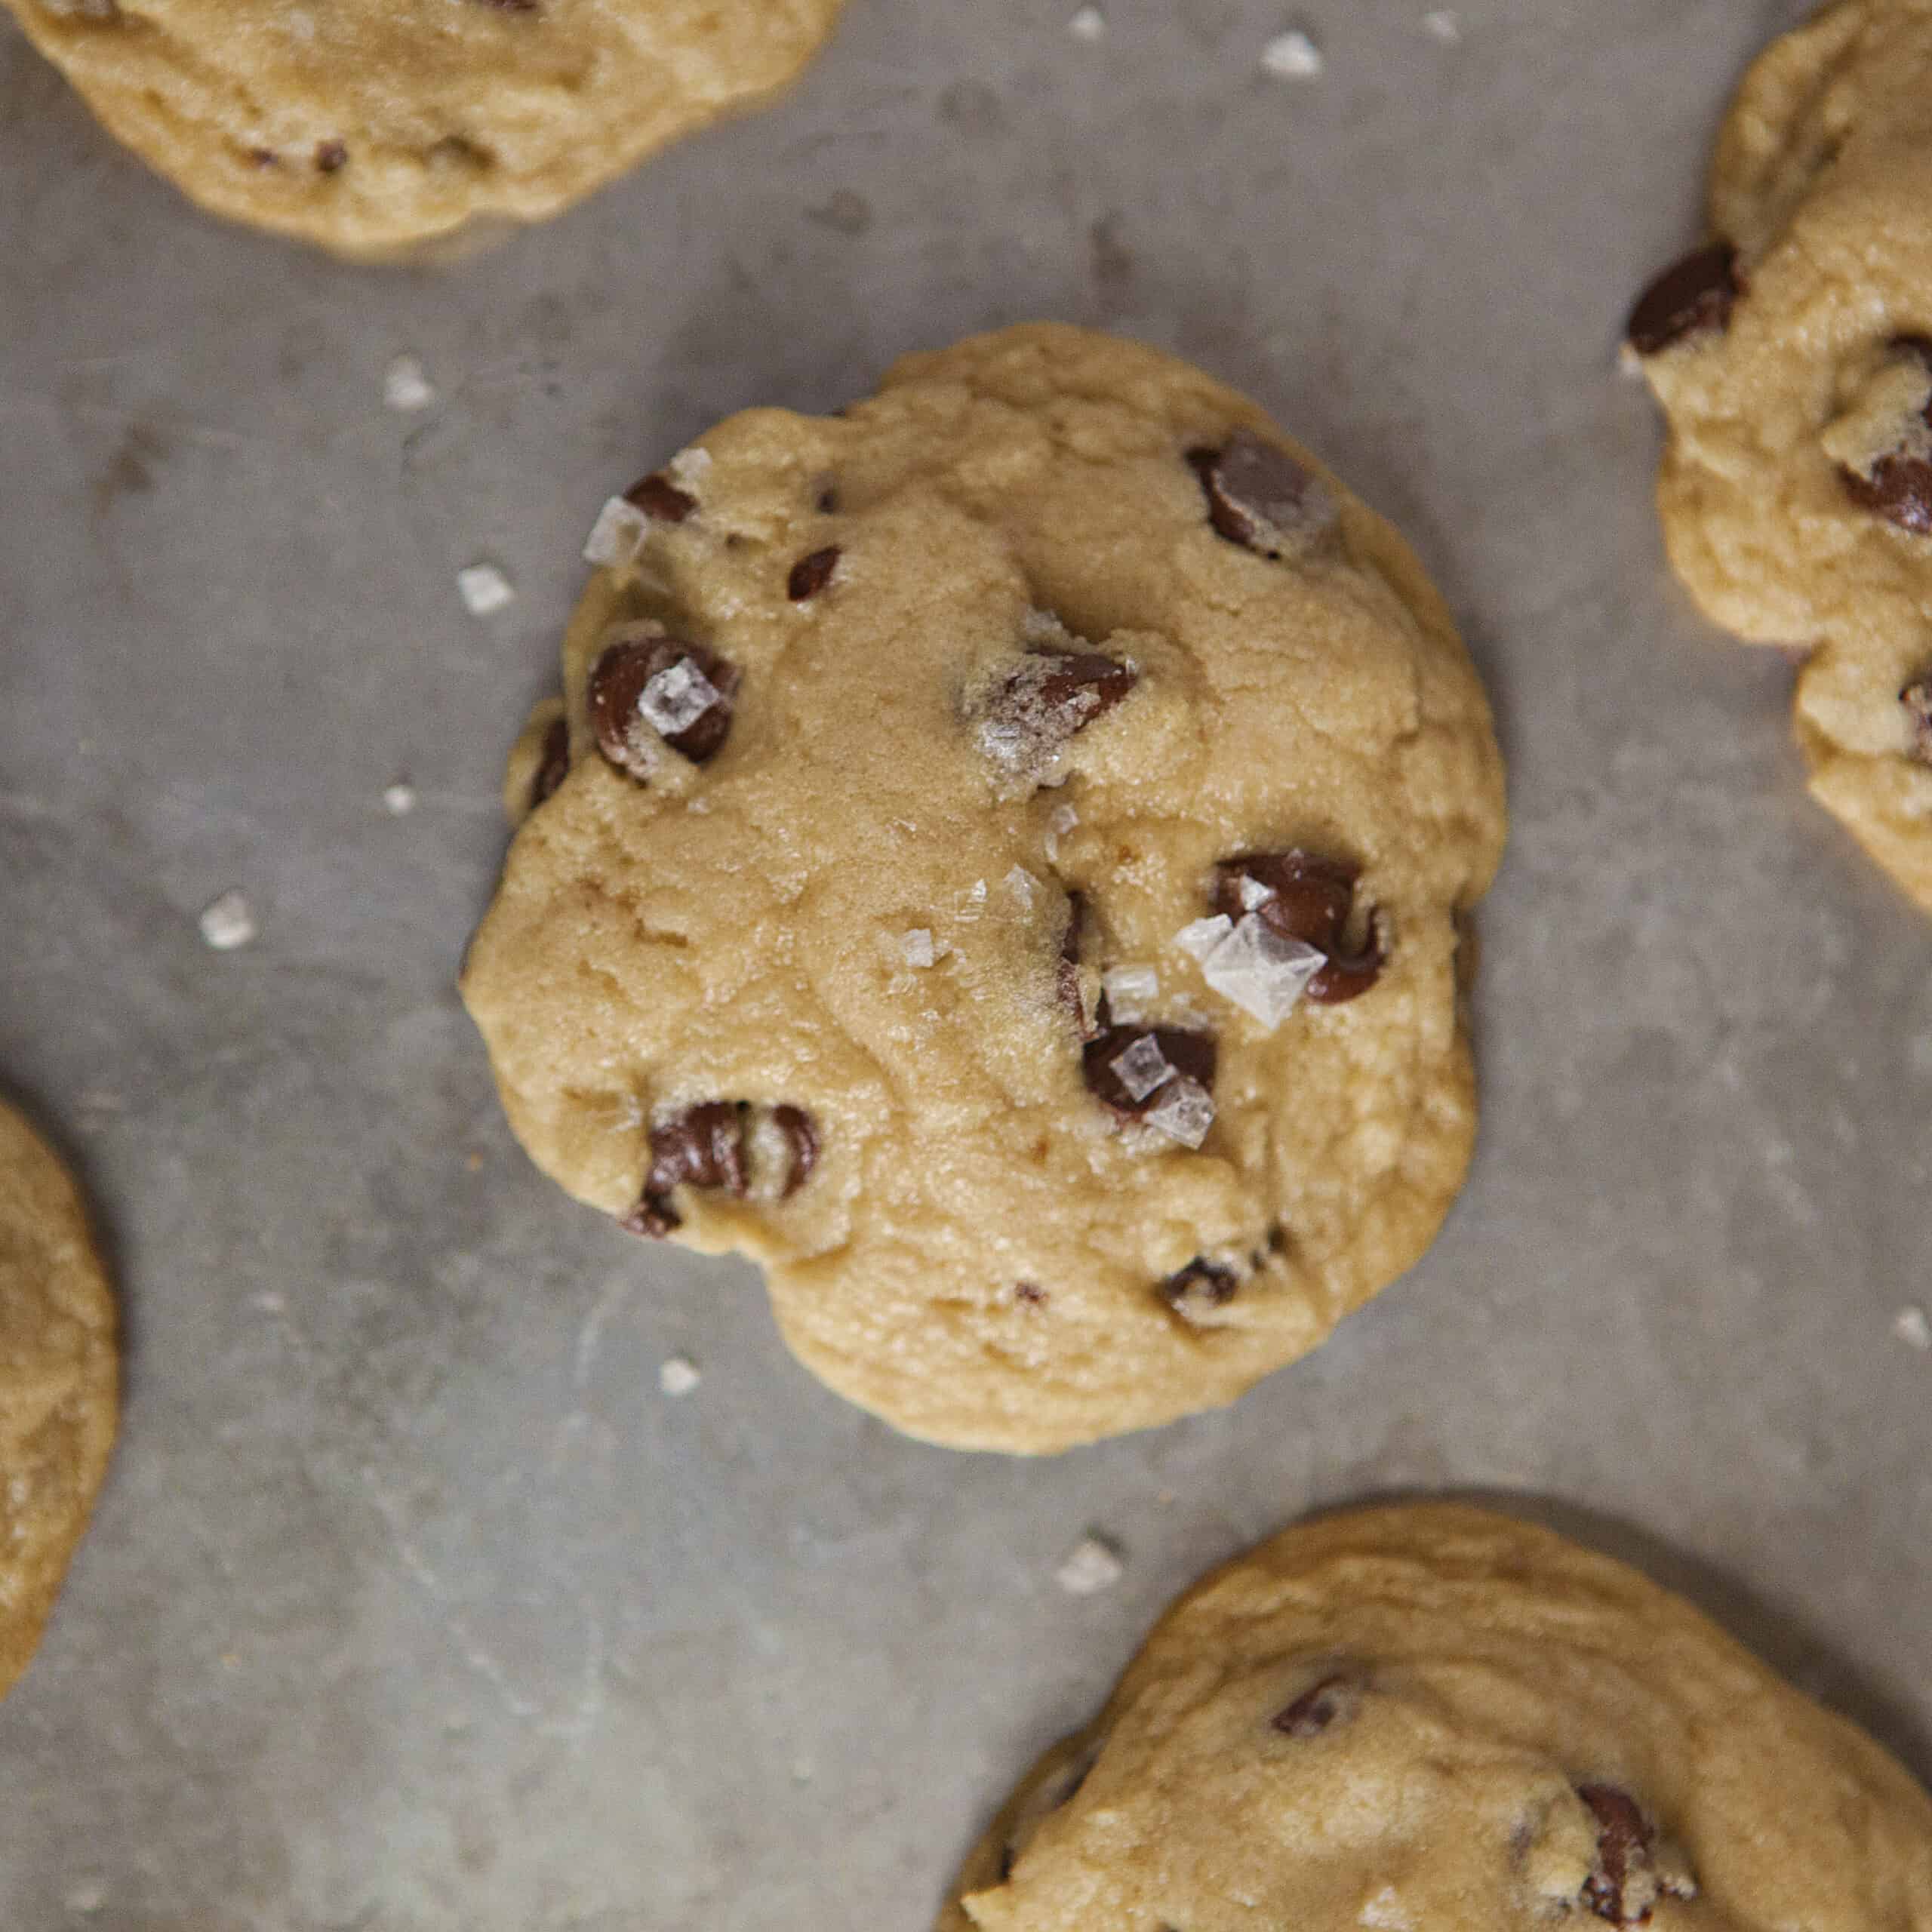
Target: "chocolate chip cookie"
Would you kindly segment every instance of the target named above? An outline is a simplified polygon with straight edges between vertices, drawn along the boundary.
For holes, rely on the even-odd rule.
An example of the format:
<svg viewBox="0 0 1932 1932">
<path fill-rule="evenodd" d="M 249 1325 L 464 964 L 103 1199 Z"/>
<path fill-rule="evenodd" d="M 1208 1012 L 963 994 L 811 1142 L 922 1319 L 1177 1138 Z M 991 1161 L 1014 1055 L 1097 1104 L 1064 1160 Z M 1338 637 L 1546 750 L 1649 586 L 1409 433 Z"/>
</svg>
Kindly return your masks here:
<svg viewBox="0 0 1932 1932">
<path fill-rule="evenodd" d="M 1169 356 L 1085 331 L 1032 325 L 905 360 L 875 398 L 826 420 L 759 409 L 734 417 L 605 507 L 589 547 L 599 565 L 565 638 L 562 700 L 534 718 L 512 763 L 519 831 L 463 982 L 515 1131 L 546 1172 L 637 1234 L 756 1257 L 792 1347 L 832 1386 L 914 1434 L 953 1444 L 1044 1452 L 1221 1403 L 1308 1349 L 1423 1253 L 1462 1180 L 1476 1115 L 1457 991 L 1460 920 L 1488 884 L 1504 835 L 1501 773 L 1484 694 L 1441 601 L 1397 536 L 1248 402 Z"/>
<path fill-rule="evenodd" d="M 1100 1925 L 1214 1932 L 1263 1927 L 1328 1932 L 1472 1932 L 1593 1924 L 1734 1932 L 1901 1932 L 1932 1925 L 1932 1800 L 1870 1738 L 1793 1690 L 1689 1605 L 1631 1571 L 1542 1529 L 1464 1507 L 1425 1506 L 1355 1511 L 1295 1527 L 1232 1563 L 1183 1597 L 1155 1629 L 1094 1724 L 1055 1748 L 1026 1778 L 968 1863 L 937 1932 L 1083 1932 Z"/>
<path fill-rule="evenodd" d="M 0 1695 L 12 1685 L 31 1660 L 103 1475 L 115 1428 L 118 1377 L 114 1312 L 109 1288 L 75 1186 L 57 1160 L 16 1111 L 0 1102 Z"/>
<path fill-rule="evenodd" d="M 677 137 L 771 95 L 798 74 L 832 28 L 840 0 L 381 0 L 276 5 L 228 0 L 7 0 L 35 45 L 61 69 L 112 132 L 213 211 L 364 258 L 403 254 L 481 220 L 536 220 L 555 214 Z"/>
<path fill-rule="evenodd" d="M 1918 0 L 1842 0 L 1769 48 L 1749 72 L 1726 120 L 1712 175 L 1710 240 L 1647 291 L 1630 318 L 1629 348 L 1664 408 L 1670 432 L 1658 490 L 1667 547 L 1676 571 L 1712 619 L 1747 641 L 1801 648 L 1807 654 L 1795 698 L 1795 729 L 1809 765 L 1811 789 L 1919 904 L 1932 911 L 1932 9 Z"/>
</svg>

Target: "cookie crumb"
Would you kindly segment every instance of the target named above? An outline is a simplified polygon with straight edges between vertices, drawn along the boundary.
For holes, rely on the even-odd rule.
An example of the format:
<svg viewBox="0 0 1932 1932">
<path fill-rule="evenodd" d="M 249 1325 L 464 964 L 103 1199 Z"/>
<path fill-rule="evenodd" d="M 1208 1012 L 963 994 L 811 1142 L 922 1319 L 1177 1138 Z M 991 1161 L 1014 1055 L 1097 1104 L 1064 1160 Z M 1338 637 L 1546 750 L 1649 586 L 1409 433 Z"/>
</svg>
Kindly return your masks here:
<svg viewBox="0 0 1932 1932">
<path fill-rule="evenodd" d="M 407 354 L 397 356 L 389 365 L 383 379 L 383 399 L 386 408 L 398 413 L 414 413 L 429 407 L 435 399 L 435 393 L 419 359 Z"/>
<path fill-rule="evenodd" d="M 1099 8 L 1088 5 L 1082 7 L 1072 16 L 1068 23 L 1068 31 L 1073 38 L 1089 44 L 1097 42 L 1105 36 L 1107 23 Z"/>
<path fill-rule="evenodd" d="M 688 1357 L 681 1355 L 671 1357 L 661 1364 L 659 1372 L 660 1388 L 663 1394 L 675 1398 L 688 1395 L 697 1387 L 701 1379 L 700 1370 Z"/>
<path fill-rule="evenodd" d="M 204 941 L 211 949 L 224 952 L 245 946 L 257 936 L 257 927 L 246 897 L 238 890 L 229 890 L 209 903 L 200 913 L 198 924 Z"/>
<path fill-rule="evenodd" d="M 1439 9 L 1429 12 L 1423 17 L 1423 24 L 1426 31 L 1441 44 L 1453 45 L 1459 43 L 1463 37 L 1463 29 L 1459 16 L 1453 10 Z"/>
<path fill-rule="evenodd" d="M 393 817 L 405 816 L 414 811 L 418 801 L 418 795 L 414 787 L 405 780 L 399 780 L 386 786 L 382 795 L 384 809 Z"/>
<path fill-rule="evenodd" d="M 515 592 L 505 574 L 492 563 L 480 562 L 460 570 L 457 574 L 458 590 L 466 609 L 473 617 L 485 617 L 500 611 L 514 601 Z"/>
<path fill-rule="evenodd" d="M 1278 79 L 1311 80 L 1320 78 L 1326 65 L 1321 51 L 1308 32 L 1296 27 L 1272 38 L 1263 49 L 1260 63 L 1263 72 Z"/>
<path fill-rule="evenodd" d="M 1894 1335 L 1909 1346 L 1920 1352 L 1932 1352 L 1932 1321 L 1924 1309 L 1915 1305 L 1900 1309 L 1892 1326 Z"/>
<path fill-rule="evenodd" d="M 614 496 L 605 501 L 586 541 L 582 554 L 586 561 L 601 568 L 626 568 L 635 561 L 648 534 L 649 519 L 645 512 L 624 497 Z"/>
<path fill-rule="evenodd" d="M 1092 1595 L 1112 1587 L 1120 1579 L 1124 1568 L 1120 1553 L 1111 1543 L 1096 1535 L 1088 1535 L 1075 1548 L 1055 1573 L 1059 1586 L 1068 1594 L 1078 1596 Z"/>
</svg>

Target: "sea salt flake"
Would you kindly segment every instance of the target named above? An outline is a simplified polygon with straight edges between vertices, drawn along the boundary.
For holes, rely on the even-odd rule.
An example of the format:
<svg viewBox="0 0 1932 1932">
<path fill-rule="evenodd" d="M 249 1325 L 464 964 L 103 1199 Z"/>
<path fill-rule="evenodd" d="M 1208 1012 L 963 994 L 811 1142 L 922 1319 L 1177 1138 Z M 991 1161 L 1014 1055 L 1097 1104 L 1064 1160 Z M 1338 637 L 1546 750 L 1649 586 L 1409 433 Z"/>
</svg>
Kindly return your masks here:
<svg viewBox="0 0 1932 1932">
<path fill-rule="evenodd" d="M 931 931 L 926 929 L 912 929 L 903 934 L 901 942 L 901 947 L 906 964 L 916 969 L 929 968 L 936 963 L 937 955 Z"/>
<path fill-rule="evenodd" d="M 637 700 L 637 711 L 662 736 L 669 739 L 687 730 L 700 718 L 721 700 L 721 695 L 692 659 L 683 657 L 648 678 Z"/>
<path fill-rule="evenodd" d="M 674 480 L 682 486 L 694 486 L 706 476 L 713 466 L 714 460 L 709 451 L 694 445 L 678 451 L 666 466 Z"/>
<path fill-rule="evenodd" d="M 1423 23 L 1426 30 L 1439 42 L 1447 45 L 1454 45 L 1462 38 L 1462 26 L 1459 16 L 1453 10 L 1442 9 L 1430 11 L 1424 16 Z"/>
<path fill-rule="evenodd" d="M 1089 5 L 1082 7 L 1072 16 L 1068 23 L 1068 31 L 1075 38 L 1090 44 L 1099 42 L 1103 38 L 1106 30 L 1106 22 L 1099 8 Z"/>
<path fill-rule="evenodd" d="M 642 546 L 649 528 L 647 515 L 622 497 L 613 496 L 605 503 L 583 546 L 584 560 L 601 568 L 626 568 L 635 561 Z"/>
<path fill-rule="evenodd" d="M 1326 956 L 1319 949 L 1281 936 L 1258 917 L 1249 916 L 1202 962 L 1203 974 L 1209 986 L 1271 1030 L 1278 1027 L 1298 1004 L 1309 983 L 1326 963 Z"/>
<path fill-rule="evenodd" d="M 1176 1070 L 1166 1059 L 1156 1041 L 1151 1035 L 1143 1034 L 1112 1059 L 1109 1067 L 1134 1103 L 1141 1103 L 1175 1078 Z"/>
<path fill-rule="evenodd" d="M 681 1355 L 671 1357 L 661 1364 L 659 1372 L 660 1389 L 667 1396 L 678 1397 L 688 1394 L 697 1387 L 701 1378 L 700 1370 L 689 1358 Z"/>
<path fill-rule="evenodd" d="M 1238 888 L 1241 903 L 1244 911 L 1253 912 L 1275 897 L 1273 890 L 1251 875 L 1244 874 L 1239 879 Z"/>
<path fill-rule="evenodd" d="M 248 900 L 239 890 L 231 890 L 220 895 L 203 909 L 198 921 L 203 940 L 211 949 L 223 952 L 248 946 L 257 936 L 257 928 Z"/>
<path fill-rule="evenodd" d="M 1001 885 L 1020 910 L 1025 911 L 1032 909 L 1038 882 L 1032 874 L 1023 867 L 1015 865 L 1005 876 Z"/>
<path fill-rule="evenodd" d="M 1265 46 L 1260 59 L 1263 71 L 1276 78 L 1300 80 L 1320 78 L 1325 64 L 1320 50 L 1309 35 L 1301 29 L 1292 29 L 1273 38 Z"/>
<path fill-rule="evenodd" d="M 1233 930 L 1233 921 L 1223 914 L 1193 921 L 1175 934 L 1175 943 L 1197 961 L 1204 963 Z"/>
<path fill-rule="evenodd" d="M 1052 829 L 1062 837 L 1071 833 L 1080 823 L 1079 814 L 1071 804 L 1063 803 L 1056 806 L 1050 815 L 1049 823 Z"/>
<path fill-rule="evenodd" d="M 1158 972 L 1151 967 L 1124 967 L 1109 971 L 1103 975 L 1102 985 L 1107 998 L 1112 1017 L 1118 1023 L 1132 1023 L 1144 1017 L 1147 1006 L 1158 998 L 1160 989 Z"/>
<path fill-rule="evenodd" d="M 1190 1078 L 1183 1077 L 1171 1081 L 1156 1104 L 1143 1116 L 1146 1123 L 1171 1140 L 1191 1149 L 1198 1149 L 1203 1143 L 1215 1117 L 1214 1103 L 1208 1089 Z"/>
<path fill-rule="evenodd" d="M 457 586 L 463 605 L 472 615 L 479 617 L 491 616 L 507 607 L 514 600 L 515 592 L 507 577 L 500 568 L 490 563 L 477 563 L 457 572 Z"/>
<path fill-rule="evenodd" d="M 1414 1921 L 1393 1887 L 1384 1885 L 1364 1903 L 1358 1915 L 1358 1923 L 1374 1932 L 1412 1932 Z"/>
<path fill-rule="evenodd" d="M 1909 1306 L 1900 1309 L 1894 1324 L 1894 1334 L 1912 1348 L 1921 1352 L 1932 1351 L 1932 1321 L 1924 1309 L 1915 1306 Z"/>
<path fill-rule="evenodd" d="M 1118 1550 L 1099 1537 L 1088 1536 L 1076 1546 L 1059 1567 L 1055 1576 L 1060 1587 L 1071 1595 L 1086 1596 L 1104 1591 L 1118 1582 L 1124 1568 Z"/>
<path fill-rule="evenodd" d="M 435 400 L 435 392 L 428 380 L 421 362 L 411 355 L 401 355 L 392 360 L 386 370 L 383 383 L 383 398 L 387 408 L 401 413 L 413 413 L 427 408 Z"/>
<path fill-rule="evenodd" d="M 391 815 L 398 817 L 407 815 L 414 809 L 417 802 L 417 795 L 414 787 L 406 782 L 398 780 L 386 787 L 383 794 L 383 802 L 385 808 Z"/>
</svg>

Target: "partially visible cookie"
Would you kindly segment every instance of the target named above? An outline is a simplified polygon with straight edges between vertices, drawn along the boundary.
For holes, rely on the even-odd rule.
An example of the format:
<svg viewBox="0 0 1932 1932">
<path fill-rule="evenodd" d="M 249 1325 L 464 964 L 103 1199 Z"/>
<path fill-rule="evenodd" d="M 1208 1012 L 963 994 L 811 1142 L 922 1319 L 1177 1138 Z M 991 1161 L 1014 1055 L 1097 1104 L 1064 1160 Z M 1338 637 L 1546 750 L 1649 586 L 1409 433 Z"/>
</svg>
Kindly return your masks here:
<svg viewBox="0 0 1932 1932">
<path fill-rule="evenodd" d="M 1026 1778 L 965 1865 L 937 1932 L 1512 1932 L 1652 1924 L 1662 1932 L 1925 1932 L 1932 1927 L 1932 1800 L 1874 1741 L 1792 1689 L 1688 1604 L 1630 1570 L 1544 1530 L 1465 1507 L 1420 1505 L 1349 1512 L 1294 1527 L 1222 1569 L 1184 1597 L 1158 1625 L 1094 1724 L 1054 1748 Z"/>
<path fill-rule="evenodd" d="M 565 638 L 563 703 L 534 718 L 511 761 L 510 804 L 523 821 L 463 979 L 514 1129 L 546 1172 L 638 1234 L 759 1259 L 787 1340 L 835 1388 L 917 1435 L 960 1445 L 1044 1452 L 1221 1403 L 1309 1348 L 1423 1252 L 1463 1180 L 1476 1124 L 1473 1076 L 1457 998 L 1461 920 L 1488 884 L 1503 841 L 1503 777 L 1483 691 L 1443 604 L 1397 534 L 1245 400 L 1174 358 L 1091 331 L 1029 325 L 905 361 L 872 397 L 831 418 L 747 411 L 605 507 L 589 548 L 600 564 Z"/>
<path fill-rule="evenodd" d="M 1795 722 L 1814 792 L 1919 904 L 1932 911 L 1932 6 L 1924 0 L 1841 0 L 1762 55 L 1740 87 L 1720 139 L 1710 186 L 1712 240 L 1647 291 L 1630 319 L 1630 348 L 1665 410 L 1670 432 L 1658 494 L 1669 553 L 1677 572 L 1709 616 L 1744 639 L 1810 650 L 1796 695 Z"/>
<path fill-rule="evenodd" d="M 61 68 L 109 129 L 207 208 L 362 259 L 397 256 L 491 220 L 528 221 L 551 216 L 676 137 L 768 97 L 798 75 L 831 30 L 841 0 L 6 0 L 37 48 Z"/>
<path fill-rule="evenodd" d="M 106 1274 L 73 1180 L 17 1112 L 0 1102 L 0 1696 L 16 1681 L 32 1656 L 102 1479 L 115 1430 L 118 1380 L 115 1311 Z"/>
</svg>

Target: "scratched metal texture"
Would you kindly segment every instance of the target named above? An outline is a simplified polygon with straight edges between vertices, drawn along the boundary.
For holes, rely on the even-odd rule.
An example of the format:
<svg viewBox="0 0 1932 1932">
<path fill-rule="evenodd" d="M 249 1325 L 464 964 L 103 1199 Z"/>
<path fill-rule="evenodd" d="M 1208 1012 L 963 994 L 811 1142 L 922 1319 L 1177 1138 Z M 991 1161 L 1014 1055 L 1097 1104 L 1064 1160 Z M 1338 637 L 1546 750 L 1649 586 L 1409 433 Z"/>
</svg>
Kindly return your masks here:
<svg viewBox="0 0 1932 1932">
<path fill-rule="evenodd" d="M 1264 75 L 1260 51 L 1291 19 L 1270 0 L 1108 0 L 1097 44 L 1067 32 L 1070 0 L 855 0 L 834 45 L 786 104 L 688 143 L 565 218 L 449 270 L 357 271 L 203 218 L 115 147 L 10 29 L 0 55 L 0 1068 L 82 1168 L 118 1265 L 131 1345 L 126 1425 L 110 1481 L 39 1660 L 0 1712 L 0 1921 L 13 1932 L 924 1932 L 953 1864 L 1035 1749 L 1090 1711 L 1162 1602 L 1203 1567 L 1314 1505 L 1409 1488 L 1499 1493 L 1678 1582 L 1780 1665 L 1932 1770 L 1932 1359 L 1893 1336 L 1897 1309 L 1925 1294 L 1932 982 L 1927 931 L 1801 795 L 1783 660 L 1719 643 L 1666 579 L 1648 497 L 1657 429 L 1612 360 L 1627 298 L 1695 230 L 1700 168 L 1725 93 L 1749 53 L 1801 11 L 1781 0 L 1461 0 L 1460 43 L 1437 39 L 1411 0 L 1303 0 L 1326 72 L 1299 85 Z M 511 1142 L 451 979 L 505 843 L 495 798 L 502 753 L 553 665 L 587 522 L 605 493 L 738 405 L 835 406 L 903 350 L 1037 315 L 1108 325 L 1177 350 L 1259 396 L 1411 534 L 1456 606 L 1494 691 L 1512 771 L 1515 842 L 1482 925 L 1483 1148 L 1460 1208 L 1429 1258 L 1321 1351 L 1230 1411 L 1037 1466 L 915 1446 L 824 1393 L 783 1353 L 751 1270 L 638 1244 L 553 1191 Z M 1117 1587 L 1072 1598 L 1054 1571 L 1090 1528 L 1125 1553 Z M 204 948 L 197 910 L 230 887 L 254 902 L 260 937 L 233 955 Z M 455 573 L 482 558 L 510 574 L 517 601 L 488 621 L 465 614 Z M 418 417 L 384 409 L 385 366 L 419 355 L 439 399 Z M 657 1372 L 682 1352 L 703 1380 L 673 1400 Z"/>
</svg>

